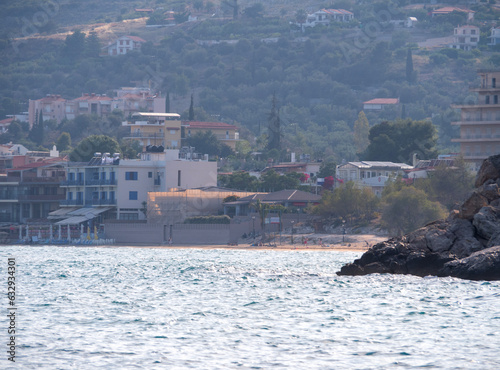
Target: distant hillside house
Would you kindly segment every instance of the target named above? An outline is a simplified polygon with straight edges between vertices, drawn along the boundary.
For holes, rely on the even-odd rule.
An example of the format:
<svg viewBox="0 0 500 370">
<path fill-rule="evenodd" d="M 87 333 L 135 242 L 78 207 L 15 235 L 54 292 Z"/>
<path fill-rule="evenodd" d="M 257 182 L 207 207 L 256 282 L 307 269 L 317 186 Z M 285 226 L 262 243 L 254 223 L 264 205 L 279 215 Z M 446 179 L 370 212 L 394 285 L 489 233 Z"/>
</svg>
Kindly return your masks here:
<svg viewBox="0 0 500 370">
<path fill-rule="evenodd" d="M 29 118 L 30 129 L 39 117 L 40 112 L 42 112 L 42 116 L 44 121 L 52 119 L 59 123 L 66 117 L 66 100 L 59 95 L 49 94 L 43 98 L 36 100 L 29 100 L 28 114 Z"/>
<path fill-rule="evenodd" d="M 449 44 L 451 48 L 459 49 L 469 51 L 478 47 L 480 36 L 480 31 L 479 27 L 470 25 L 466 25 L 462 26 L 454 28 L 454 40 L 452 44 Z"/>
<path fill-rule="evenodd" d="M 399 104 L 399 98 L 376 98 L 371 100 L 363 102 L 363 109 L 366 110 L 382 110 L 387 107 L 390 106 L 394 106 Z"/>
<path fill-rule="evenodd" d="M 493 27 L 491 30 L 491 35 L 487 38 L 491 41 L 488 42 L 489 47 L 490 46 L 500 45 L 500 27 Z"/>
<path fill-rule="evenodd" d="M 474 20 L 474 14 L 475 12 L 469 9 L 465 9 L 461 8 L 448 6 L 449 7 L 445 7 L 437 9 L 431 12 L 432 17 L 443 15 L 447 15 L 452 13 L 454 12 L 458 12 L 467 13 L 467 21 L 471 21 Z"/>
<path fill-rule="evenodd" d="M 185 137 L 187 138 L 199 132 L 210 131 L 214 133 L 218 140 L 222 141 L 223 143 L 227 145 L 235 151 L 236 146 L 236 142 L 239 141 L 239 134 L 237 131 L 238 128 L 234 125 L 221 122 L 212 122 L 190 121 L 183 121 L 182 125 L 185 131 Z"/>
<path fill-rule="evenodd" d="M 146 42 L 145 40 L 139 37 L 135 36 L 123 36 L 119 38 L 114 42 L 109 44 L 101 49 L 106 50 L 107 54 L 111 56 L 120 55 L 124 55 L 129 52 L 141 49 L 142 44 Z"/>
<path fill-rule="evenodd" d="M 353 13 L 343 9 L 323 9 L 311 14 L 308 14 L 305 23 L 295 23 L 299 26 L 304 27 L 314 27 L 318 25 L 328 25 L 332 22 L 349 22 L 355 18 Z"/>
</svg>

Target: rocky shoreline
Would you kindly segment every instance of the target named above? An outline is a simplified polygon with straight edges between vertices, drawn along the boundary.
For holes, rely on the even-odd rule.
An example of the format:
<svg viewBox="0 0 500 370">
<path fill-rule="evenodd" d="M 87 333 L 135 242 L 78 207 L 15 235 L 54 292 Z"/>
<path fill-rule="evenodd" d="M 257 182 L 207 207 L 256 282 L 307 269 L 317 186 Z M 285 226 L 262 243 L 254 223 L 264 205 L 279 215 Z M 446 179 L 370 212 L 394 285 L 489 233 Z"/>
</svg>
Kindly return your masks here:
<svg viewBox="0 0 500 370">
<path fill-rule="evenodd" d="M 363 275 L 375 273 L 409 274 L 420 276 L 432 275 L 441 277 L 448 276 L 472 280 L 500 280 L 500 154 L 490 157 L 484 161 L 476 177 L 475 189 L 460 206 L 458 210 L 452 211 L 447 219 L 433 222 L 411 233 L 376 244 L 355 261 L 342 267 L 337 275 Z"/>
</svg>

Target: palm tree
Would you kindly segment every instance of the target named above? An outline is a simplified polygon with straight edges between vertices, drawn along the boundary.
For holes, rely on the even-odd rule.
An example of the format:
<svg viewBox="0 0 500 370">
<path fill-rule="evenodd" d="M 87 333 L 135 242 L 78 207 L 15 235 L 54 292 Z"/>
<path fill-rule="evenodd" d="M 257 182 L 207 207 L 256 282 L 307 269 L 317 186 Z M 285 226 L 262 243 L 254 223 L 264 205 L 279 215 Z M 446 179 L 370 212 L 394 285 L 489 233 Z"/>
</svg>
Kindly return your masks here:
<svg viewBox="0 0 500 370">
<path fill-rule="evenodd" d="M 265 239 L 265 220 L 268 214 L 270 209 L 270 205 L 268 204 L 263 203 L 259 200 L 255 201 L 257 202 L 251 204 L 250 206 L 254 209 L 256 210 L 260 217 L 260 221 L 262 236 L 261 240 L 264 241 Z"/>
</svg>

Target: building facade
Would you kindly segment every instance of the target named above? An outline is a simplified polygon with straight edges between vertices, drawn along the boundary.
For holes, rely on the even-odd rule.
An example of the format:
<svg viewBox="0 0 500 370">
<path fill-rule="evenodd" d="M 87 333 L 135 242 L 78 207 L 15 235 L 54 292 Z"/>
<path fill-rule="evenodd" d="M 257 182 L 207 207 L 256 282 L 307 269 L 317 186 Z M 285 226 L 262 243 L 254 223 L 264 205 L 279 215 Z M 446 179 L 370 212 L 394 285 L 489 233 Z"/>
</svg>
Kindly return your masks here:
<svg viewBox="0 0 500 370">
<path fill-rule="evenodd" d="M 106 46 L 102 48 L 108 56 L 124 55 L 132 51 L 137 51 L 141 49 L 142 45 L 146 40 L 136 36 L 123 36 Z"/>
<path fill-rule="evenodd" d="M 412 169 L 414 167 L 403 163 L 367 161 L 363 161 L 361 162 L 350 162 L 337 166 L 336 175 L 339 180 L 344 183 L 348 181 L 354 182 L 357 186 L 362 187 L 370 188 L 376 196 L 381 196 L 384 187 L 389 179 L 399 175 L 404 175 L 406 170 Z"/>
<path fill-rule="evenodd" d="M 477 48 L 480 38 L 480 31 L 479 27 L 471 25 L 466 25 L 462 26 L 454 28 L 454 40 L 452 44 L 449 44 L 451 48 L 459 49 L 467 51 Z"/>
<path fill-rule="evenodd" d="M 239 140 L 239 134 L 235 125 L 229 124 L 222 122 L 213 122 L 191 121 L 183 121 L 182 124 L 185 133 L 185 137 L 187 138 L 199 132 L 211 131 L 217 138 L 220 141 L 227 145 L 234 150 L 236 149 L 236 144 Z"/>
<path fill-rule="evenodd" d="M 148 146 L 155 146 L 161 152 L 165 149 L 179 149 L 181 144 L 181 124 L 180 115 L 175 113 L 153 113 L 139 112 L 132 115 L 129 120 L 122 122 L 122 126 L 130 127 L 130 136 L 126 136 L 125 139 L 136 141 L 142 146 L 145 152 Z"/>
<path fill-rule="evenodd" d="M 471 91 L 478 93 L 477 100 L 474 104 L 454 105 L 452 107 L 460 109 L 461 113 L 460 121 L 452 122 L 452 124 L 460 127 L 460 137 L 451 140 L 460 144 L 460 151 L 465 160 L 473 165 L 473 169 L 477 169 L 481 166 L 482 161 L 492 155 L 500 153 L 500 104 L 499 100 L 500 94 L 500 69 L 493 70 L 480 70 L 478 73 L 481 79 L 479 87 L 472 88 Z"/>
</svg>

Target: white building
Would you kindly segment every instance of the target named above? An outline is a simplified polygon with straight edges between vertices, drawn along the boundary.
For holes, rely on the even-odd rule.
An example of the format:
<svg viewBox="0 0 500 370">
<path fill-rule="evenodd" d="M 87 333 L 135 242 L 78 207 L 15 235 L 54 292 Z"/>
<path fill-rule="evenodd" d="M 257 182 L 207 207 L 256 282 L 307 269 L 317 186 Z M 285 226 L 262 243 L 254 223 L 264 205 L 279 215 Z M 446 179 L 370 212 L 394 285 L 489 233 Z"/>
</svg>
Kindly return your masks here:
<svg viewBox="0 0 500 370">
<path fill-rule="evenodd" d="M 480 31 L 479 27 L 471 25 L 465 25 L 463 26 L 459 26 L 454 29 L 454 40 L 452 44 L 450 44 L 450 48 L 461 49 L 467 51 L 477 48 L 479 42 L 480 36 Z"/>
<path fill-rule="evenodd" d="M 337 178 L 343 182 L 352 181 L 359 187 L 369 187 L 376 195 L 380 196 L 384 187 L 389 178 L 399 175 L 404 175 L 404 171 L 412 169 L 414 167 L 403 163 L 384 162 L 370 161 L 364 161 L 360 162 L 349 162 L 345 164 L 337 166 L 336 173 Z"/>
<path fill-rule="evenodd" d="M 500 45 L 500 27 L 493 27 L 491 30 L 491 35 L 487 38 L 491 41 L 488 42 L 489 47 L 490 46 Z"/>
<path fill-rule="evenodd" d="M 123 36 L 101 49 L 106 50 L 107 55 L 113 56 L 118 55 L 123 55 L 131 51 L 140 50 L 142 45 L 146 40 L 136 36 Z"/>
</svg>

